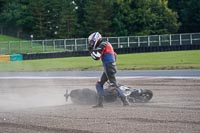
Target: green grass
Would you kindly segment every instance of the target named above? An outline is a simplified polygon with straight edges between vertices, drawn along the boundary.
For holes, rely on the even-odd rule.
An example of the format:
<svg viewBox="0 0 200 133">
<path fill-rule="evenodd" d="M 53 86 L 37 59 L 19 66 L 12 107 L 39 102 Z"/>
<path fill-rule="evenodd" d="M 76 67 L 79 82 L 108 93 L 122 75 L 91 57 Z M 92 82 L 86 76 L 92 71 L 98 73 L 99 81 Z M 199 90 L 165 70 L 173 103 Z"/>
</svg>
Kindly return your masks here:
<svg viewBox="0 0 200 133">
<path fill-rule="evenodd" d="M 171 69 L 200 69 L 200 50 L 192 50 L 190 51 L 166 52 L 144 53 L 134 54 L 130 54 L 118 55 L 117 64 L 118 71 L 119 70 L 150 70 Z M 91 59 L 91 57 L 69 57 L 67 58 L 48 59 L 34 60 L 17 61 L 13 62 L 0 62 L 0 71 L 53 71 L 74 70 L 102 70 L 102 68 L 101 61 L 95 61 Z"/>
<path fill-rule="evenodd" d="M 200 50 L 192 50 L 190 51 L 184 51 L 170 52 L 146 53 L 127 55 L 122 55 L 119 57 L 120 59 L 118 63 L 118 68 L 121 69 L 163 69 L 199 69 L 200 67 Z"/>
<path fill-rule="evenodd" d="M 9 36 L 3 35 L 0 34 L 0 41 L 17 41 L 21 40 L 21 39 Z"/>
<path fill-rule="evenodd" d="M 4 54 L 8 55 L 10 54 L 27 53 L 35 53 L 48 52 L 52 52 L 57 51 L 55 52 L 64 51 L 66 50 L 63 48 L 55 48 L 54 49 L 53 44 L 49 45 L 45 44 L 43 48 L 43 46 L 42 41 L 36 41 L 24 40 L 17 38 L 4 35 L 0 35 L 0 54 Z"/>
</svg>

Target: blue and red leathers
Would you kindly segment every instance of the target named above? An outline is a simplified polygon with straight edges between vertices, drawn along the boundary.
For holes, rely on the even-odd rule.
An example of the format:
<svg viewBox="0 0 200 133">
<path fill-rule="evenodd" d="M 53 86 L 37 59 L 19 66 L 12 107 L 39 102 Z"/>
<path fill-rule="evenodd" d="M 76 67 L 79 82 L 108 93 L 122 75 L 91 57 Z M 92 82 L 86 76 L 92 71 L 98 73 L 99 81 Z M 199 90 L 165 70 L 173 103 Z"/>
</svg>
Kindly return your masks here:
<svg viewBox="0 0 200 133">
<path fill-rule="evenodd" d="M 101 98 L 102 95 L 103 97 L 104 91 L 103 85 L 105 84 L 105 82 L 109 81 L 111 85 L 115 86 L 116 89 L 120 97 L 125 97 L 122 91 L 118 86 L 117 84 L 115 75 L 117 71 L 116 70 L 116 60 L 117 56 L 113 49 L 112 45 L 108 42 L 101 42 L 95 50 L 94 48 L 91 52 L 91 55 L 94 60 L 98 60 L 100 59 L 102 60 L 102 64 L 104 68 L 103 74 L 102 75 L 100 79 L 96 84 L 96 87 L 98 94 Z"/>
</svg>

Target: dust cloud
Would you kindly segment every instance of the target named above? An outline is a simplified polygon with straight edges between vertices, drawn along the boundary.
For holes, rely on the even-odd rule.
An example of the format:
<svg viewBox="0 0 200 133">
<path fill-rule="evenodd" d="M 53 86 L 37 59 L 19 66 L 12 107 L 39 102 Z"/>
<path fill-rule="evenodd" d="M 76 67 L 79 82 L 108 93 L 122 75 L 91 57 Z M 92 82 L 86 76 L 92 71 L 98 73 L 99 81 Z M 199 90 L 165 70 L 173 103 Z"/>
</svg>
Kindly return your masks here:
<svg viewBox="0 0 200 133">
<path fill-rule="evenodd" d="M 48 106 L 61 105 L 66 104 L 66 102 L 64 98 L 65 86 L 58 84 L 52 80 L 48 82 L 45 80 L 24 80 L 20 79 L 16 80 L 9 79 L 1 79 L 0 82 L 0 111 L 6 111 L 17 110 L 21 109 L 37 107 Z"/>
</svg>

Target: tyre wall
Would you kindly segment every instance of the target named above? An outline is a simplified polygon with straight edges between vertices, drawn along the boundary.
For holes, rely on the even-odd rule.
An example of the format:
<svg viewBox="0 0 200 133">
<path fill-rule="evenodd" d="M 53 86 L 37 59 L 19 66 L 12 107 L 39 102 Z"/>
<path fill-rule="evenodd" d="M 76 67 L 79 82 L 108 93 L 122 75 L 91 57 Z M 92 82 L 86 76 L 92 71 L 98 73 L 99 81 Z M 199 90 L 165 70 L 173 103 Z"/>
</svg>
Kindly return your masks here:
<svg viewBox="0 0 200 133">
<path fill-rule="evenodd" d="M 200 49 L 200 45 L 179 45 L 177 46 L 162 46 L 148 47 L 144 47 L 126 48 L 119 48 L 114 50 L 118 53 L 117 54 L 137 53 L 154 52 L 174 51 L 189 50 L 198 50 Z M 85 56 L 89 56 L 89 52 L 87 51 L 75 51 L 71 52 L 64 52 L 46 53 L 36 53 L 26 54 L 22 54 L 23 56 L 23 60 L 43 59 L 51 58 L 55 58 L 72 57 Z"/>
</svg>

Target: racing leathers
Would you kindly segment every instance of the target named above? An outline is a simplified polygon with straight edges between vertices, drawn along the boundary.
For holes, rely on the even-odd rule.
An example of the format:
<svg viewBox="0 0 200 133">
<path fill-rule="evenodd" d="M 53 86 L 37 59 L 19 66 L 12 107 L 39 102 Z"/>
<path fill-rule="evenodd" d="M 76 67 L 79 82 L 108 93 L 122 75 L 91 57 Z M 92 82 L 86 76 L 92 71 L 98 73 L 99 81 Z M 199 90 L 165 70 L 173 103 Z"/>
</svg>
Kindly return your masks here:
<svg viewBox="0 0 200 133">
<path fill-rule="evenodd" d="M 102 64 L 104 69 L 103 73 L 100 79 L 96 84 L 96 88 L 99 98 L 100 98 L 99 101 L 102 107 L 102 99 L 104 92 L 103 86 L 105 83 L 105 82 L 109 81 L 111 85 L 113 85 L 116 89 L 118 93 L 118 94 L 122 101 L 124 105 L 128 105 L 128 103 L 124 94 L 120 88 L 119 87 L 117 83 L 115 75 L 117 71 L 116 68 L 116 61 L 117 55 L 114 51 L 112 45 L 108 42 L 101 42 L 97 48 L 90 51 L 91 56 L 94 60 L 98 60 L 100 59 L 102 60 Z"/>
</svg>

